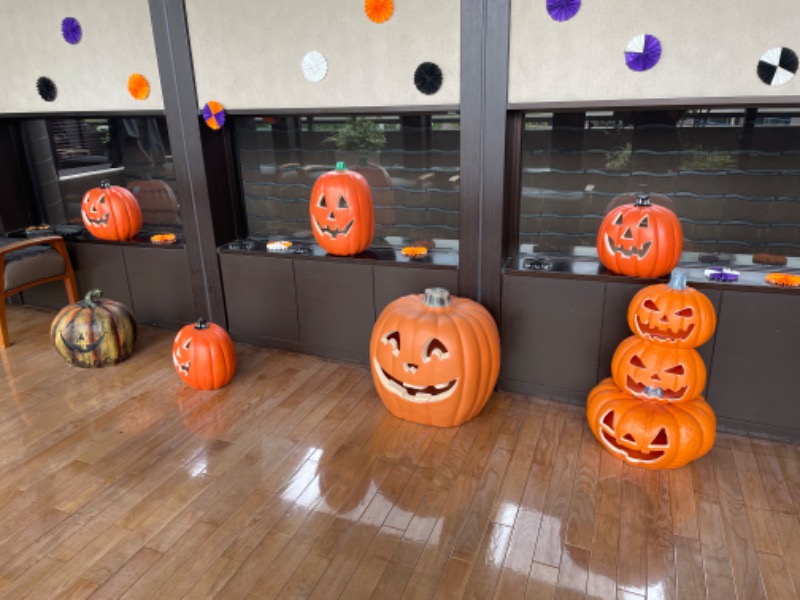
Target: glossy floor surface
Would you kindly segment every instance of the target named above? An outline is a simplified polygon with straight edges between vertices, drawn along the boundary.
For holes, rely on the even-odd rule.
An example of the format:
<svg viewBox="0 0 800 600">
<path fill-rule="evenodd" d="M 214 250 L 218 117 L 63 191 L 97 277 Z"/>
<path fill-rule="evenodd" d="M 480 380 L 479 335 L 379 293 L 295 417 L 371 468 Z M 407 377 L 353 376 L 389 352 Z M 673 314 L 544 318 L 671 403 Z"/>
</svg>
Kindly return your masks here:
<svg viewBox="0 0 800 600">
<path fill-rule="evenodd" d="M 172 332 L 142 327 L 134 356 L 117 366 L 90 371 L 71 367 L 51 348 L 47 332 L 53 313 L 16 307 L 8 310 L 12 345 L 0 355 L 0 598 L 135 598 L 164 600 L 186 598 L 485 598 L 510 599 L 587 598 L 618 599 L 660 598 L 741 600 L 795 598 L 800 588 L 800 451 L 797 446 L 723 434 L 709 455 L 684 468 L 669 472 L 649 472 L 623 465 L 600 448 L 587 427 L 581 408 L 497 392 L 481 415 L 461 428 L 433 429 L 398 420 L 384 411 L 366 368 L 238 344 L 239 368 L 233 383 L 218 392 L 195 392 L 180 383 L 171 363 Z"/>
</svg>

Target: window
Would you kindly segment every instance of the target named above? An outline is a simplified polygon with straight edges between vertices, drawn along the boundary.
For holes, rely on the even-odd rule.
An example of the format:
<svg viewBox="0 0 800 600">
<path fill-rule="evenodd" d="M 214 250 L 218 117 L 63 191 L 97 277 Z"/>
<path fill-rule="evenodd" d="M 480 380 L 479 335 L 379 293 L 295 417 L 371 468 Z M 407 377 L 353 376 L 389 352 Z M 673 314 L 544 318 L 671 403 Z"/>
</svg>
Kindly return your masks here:
<svg viewBox="0 0 800 600">
<path fill-rule="evenodd" d="M 374 246 L 398 247 L 423 241 L 433 247 L 457 249 L 459 229 L 459 117 L 455 114 L 432 115 L 353 116 L 341 115 L 237 117 L 235 121 L 235 143 L 249 237 L 258 240 L 285 239 L 313 244 L 313 235 L 310 229 L 308 201 L 313 185 L 319 175 L 335 168 L 337 162 L 345 162 L 347 167 L 364 175 L 371 187 L 376 221 Z"/>
<path fill-rule="evenodd" d="M 527 113 L 524 120 L 519 231 L 520 254 L 549 253 L 596 258 L 595 240 L 600 221 L 616 197 L 623 194 L 663 195 L 681 220 L 684 236 L 682 264 L 714 258 L 737 265 L 753 264 L 752 256 L 759 253 L 786 256 L 790 267 L 800 268 L 800 109 L 760 108 L 709 109 L 697 108 L 545 113 Z"/>
</svg>

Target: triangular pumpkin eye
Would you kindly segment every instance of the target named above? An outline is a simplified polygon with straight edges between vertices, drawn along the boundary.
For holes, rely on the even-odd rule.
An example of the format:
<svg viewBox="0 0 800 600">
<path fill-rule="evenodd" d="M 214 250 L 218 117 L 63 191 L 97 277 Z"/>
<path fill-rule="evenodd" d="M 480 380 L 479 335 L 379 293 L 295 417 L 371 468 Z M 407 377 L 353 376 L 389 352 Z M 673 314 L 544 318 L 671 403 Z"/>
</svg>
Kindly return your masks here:
<svg viewBox="0 0 800 600">
<path fill-rule="evenodd" d="M 635 355 L 631 358 L 630 363 L 631 365 L 638 368 L 646 368 L 645 364 L 643 362 L 640 358 L 639 356 Z"/>
<path fill-rule="evenodd" d="M 326 200 L 324 195 L 325 194 L 321 195 L 319 200 L 318 203 L 318 207 L 325 208 L 327 208 L 327 205 Z"/>
<path fill-rule="evenodd" d="M 663 447 L 668 445 L 668 437 L 666 432 L 664 428 L 661 428 L 651 443 L 651 447 L 654 446 L 661 446 Z"/>
<path fill-rule="evenodd" d="M 340 209 L 345 209 L 349 208 L 349 206 L 347 202 L 343 196 L 340 196 L 337 208 Z"/>
<path fill-rule="evenodd" d="M 606 426 L 613 431 L 613 429 L 614 411 L 612 410 L 608 412 L 605 415 L 602 420 L 602 424 L 606 425 Z"/>
<path fill-rule="evenodd" d="M 659 309 L 657 305 L 652 301 L 652 300 L 648 299 L 643 303 L 643 306 L 649 310 L 654 311 L 658 311 Z"/>
<path fill-rule="evenodd" d="M 623 216 L 621 212 L 620 212 L 615 220 L 614 219 L 613 225 L 617 225 L 618 226 L 623 224 Z"/>
<path fill-rule="evenodd" d="M 685 370 L 683 366 L 682 365 L 679 365 L 666 369 L 665 370 L 666 373 L 678 375 L 683 375 L 685 374 Z"/>
<path fill-rule="evenodd" d="M 693 309 L 689 307 L 688 307 L 681 310 L 680 310 L 675 313 L 676 316 L 685 318 L 689 318 L 693 316 Z"/>
<path fill-rule="evenodd" d="M 649 228 L 649 216 L 644 216 L 646 217 L 643 217 L 638 226 L 641 228 Z"/>
</svg>

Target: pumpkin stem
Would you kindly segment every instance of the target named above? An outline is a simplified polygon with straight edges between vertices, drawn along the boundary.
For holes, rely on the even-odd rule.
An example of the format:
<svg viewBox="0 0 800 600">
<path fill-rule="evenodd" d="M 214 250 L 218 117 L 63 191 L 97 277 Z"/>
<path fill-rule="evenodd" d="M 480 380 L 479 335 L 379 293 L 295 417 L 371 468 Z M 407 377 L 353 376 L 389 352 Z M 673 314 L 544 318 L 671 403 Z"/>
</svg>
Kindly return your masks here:
<svg viewBox="0 0 800 600">
<path fill-rule="evenodd" d="M 102 293 L 101 289 L 94 289 L 89 291 L 86 295 L 84 299 L 85 304 L 90 307 L 94 307 L 99 304 Z"/>
<path fill-rule="evenodd" d="M 671 289 L 674 289 L 678 291 L 682 291 L 686 289 L 687 285 L 687 271 L 680 269 L 676 269 L 672 271 L 670 281 L 668 285 Z"/>
<path fill-rule="evenodd" d="M 201 317 L 199 317 L 194 327 L 194 328 L 198 330 L 210 328 L 207 322 Z"/>
<path fill-rule="evenodd" d="M 647 207 L 652 206 L 648 194 L 641 194 L 637 196 L 637 197 L 634 205 L 638 207 Z"/>
<path fill-rule="evenodd" d="M 346 162 L 340 161 L 336 163 L 335 171 L 343 171 L 347 170 L 347 168 L 345 163 Z"/>
<path fill-rule="evenodd" d="M 102 180 L 100 183 L 100 187 L 104 189 L 110 188 L 111 186 L 109 181 L 107 180 Z"/>
<path fill-rule="evenodd" d="M 423 305 L 430 307 L 446 307 L 451 305 L 450 292 L 444 288 L 426 288 L 423 298 Z"/>
</svg>

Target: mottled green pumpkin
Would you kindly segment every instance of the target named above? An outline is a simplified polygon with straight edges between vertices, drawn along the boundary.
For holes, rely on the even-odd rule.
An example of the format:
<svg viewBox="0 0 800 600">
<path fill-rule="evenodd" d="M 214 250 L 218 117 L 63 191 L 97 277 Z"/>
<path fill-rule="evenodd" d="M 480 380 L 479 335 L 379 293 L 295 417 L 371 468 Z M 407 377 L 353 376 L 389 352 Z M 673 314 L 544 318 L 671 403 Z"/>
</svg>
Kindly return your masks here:
<svg viewBox="0 0 800 600">
<path fill-rule="evenodd" d="M 72 365 L 86 368 L 99 367 L 116 364 L 131 356 L 136 338 L 137 327 L 132 313 L 125 305 L 113 300 L 100 298 L 102 291 L 92 289 L 83 300 L 65 307 L 58 313 L 51 325 L 51 338 L 59 354 Z"/>
</svg>

